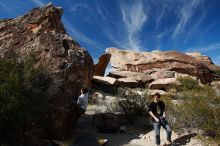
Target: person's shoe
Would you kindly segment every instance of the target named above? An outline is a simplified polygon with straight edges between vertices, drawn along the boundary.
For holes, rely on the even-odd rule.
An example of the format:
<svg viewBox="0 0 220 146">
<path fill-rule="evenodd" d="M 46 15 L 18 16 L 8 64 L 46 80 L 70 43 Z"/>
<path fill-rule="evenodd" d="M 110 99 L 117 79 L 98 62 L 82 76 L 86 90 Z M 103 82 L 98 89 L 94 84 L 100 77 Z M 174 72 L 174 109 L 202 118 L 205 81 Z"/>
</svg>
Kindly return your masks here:
<svg viewBox="0 0 220 146">
<path fill-rule="evenodd" d="M 171 144 L 173 142 L 171 141 L 167 141 L 166 144 Z"/>
<path fill-rule="evenodd" d="M 168 141 L 162 146 L 167 146 L 172 144 L 172 141 Z"/>
</svg>

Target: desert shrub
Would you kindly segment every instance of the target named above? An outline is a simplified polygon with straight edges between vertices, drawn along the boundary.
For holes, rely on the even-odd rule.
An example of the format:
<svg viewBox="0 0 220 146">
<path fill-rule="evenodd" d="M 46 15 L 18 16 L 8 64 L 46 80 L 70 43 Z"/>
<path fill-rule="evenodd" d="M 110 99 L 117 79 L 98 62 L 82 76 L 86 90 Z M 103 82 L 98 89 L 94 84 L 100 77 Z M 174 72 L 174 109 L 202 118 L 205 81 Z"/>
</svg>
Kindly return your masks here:
<svg viewBox="0 0 220 146">
<path fill-rule="evenodd" d="M 170 118 L 172 122 L 171 123 L 174 129 L 179 132 L 184 132 L 184 129 L 192 130 L 196 130 L 196 129 L 204 132 L 205 133 L 210 132 L 208 133 L 212 133 L 212 137 L 216 139 L 220 139 L 220 130 L 219 126 L 220 120 L 220 97 L 211 86 L 198 87 L 197 84 L 193 83 L 193 84 L 186 82 L 187 84 L 188 85 L 181 89 L 181 91 L 177 92 L 176 97 L 176 104 L 172 103 L 171 98 L 166 101 L 166 102 L 168 106 L 168 110 L 171 114 Z M 196 88 L 191 88 L 194 86 Z"/>
<path fill-rule="evenodd" d="M 220 97 L 220 84 L 217 83 L 217 84 L 212 87 L 216 90 L 217 95 L 219 95 Z"/>
<path fill-rule="evenodd" d="M 20 61 L 16 56 L 13 55 L 6 59 L 2 59 L 0 63 L 0 145 L 4 145 L 8 146 L 15 145 L 23 145 L 21 146 L 30 145 L 34 145 L 38 138 L 40 138 L 51 125 L 51 119 L 49 101 L 49 96 L 48 92 L 50 85 L 52 81 L 49 75 L 43 67 L 39 67 L 33 68 L 35 60 L 33 55 L 29 57 L 24 61 Z"/>
<path fill-rule="evenodd" d="M 125 89 L 117 90 L 119 91 L 117 97 L 118 100 L 114 103 L 118 104 L 115 106 L 118 107 L 118 111 L 122 112 L 124 114 L 128 121 L 129 121 L 132 123 L 139 117 L 143 117 L 144 115 L 146 122 L 145 120 L 146 124 L 149 120 L 149 116 L 146 106 L 149 105 L 149 101 L 150 102 L 148 97 L 147 94 L 141 95 L 136 92 L 131 90 L 127 88 L 123 88 Z"/>
<path fill-rule="evenodd" d="M 179 77 L 178 80 L 179 81 L 181 85 L 176 87 L 178 91 L 184 91 L 189 90 L 196 89 L 200 88 L 198 80 L 196 80 L 190 77 L 186 76 L 187 77 Z"/>
<path fill-rule="evenodd" d="M 216 70 L 215 73 L 216 74 L 220 76 L 220 70 Z"/>
</svg>

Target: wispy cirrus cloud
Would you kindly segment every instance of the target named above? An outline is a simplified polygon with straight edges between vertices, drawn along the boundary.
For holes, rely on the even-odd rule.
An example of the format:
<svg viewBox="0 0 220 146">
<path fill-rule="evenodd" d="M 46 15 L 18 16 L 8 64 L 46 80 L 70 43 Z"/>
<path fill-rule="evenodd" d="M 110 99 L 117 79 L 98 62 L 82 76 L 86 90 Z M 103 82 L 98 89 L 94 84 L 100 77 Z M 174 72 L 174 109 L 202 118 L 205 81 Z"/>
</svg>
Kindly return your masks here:
<svg viewBox="0 0 220 146">
<path fill-rule="evenodd" d="M 172 36 L 172 39 L 175 39 L 177 36 L 183 32 L 187 24 L 190 20 L 192 17 L 194 13 L 194 11 L 199 5 L 201 1 L 202 0 L 192 0 L 190 1 L 183 1 L 183 5 L 180 10 L 179 16 L 179 20 L 177 24 L 174 29 Z"/>
<path fill-rule="evenodd" d="M 0 7 L 8 11 L 11 11 L 11 7 L 5 4 L 4 2 L 0 1 Z"/>
<path fill-rule="evenodd" d="M 211 44 L 207 46 L 202 46 L 194 47 L 190 48 L 185 51 L 186 53 L 189 52 L 195 52 L 206 53 L 212 51 L 219 50 L 220 48 L 220 43 L 214 43 L 216 44 Z"/>
<path fill-rule="evenodd" d="M 203 13 L 199 19 L 192 28 L 188 31 L 186 36 L 184 40 L 184 44 L 185 43 L 190 39 L 188 38 L 192 37 L 194 32 L 198 31 L 198 29 L 201 24 L 206 17 L 206 11 L 203 11 Z"/>
<path fill-rule="evenodd" d="M 138 38 L 138 34 L 140 30 L 142 30 L 144 24 L 147 20 L 147 15 L 144 10 L 143 3 L 142 1 L 135 1 L 135 3 L 128 5 L 121 5 L 120 9 L 121 11 L 122 16 L 122 20 L 125 26 L 125 29 L 127 33 L 127 48 L 130 48 L 135 50 L 139 50 L 142 48 L 140 44 L 140 42 Z"/>
<path fill-rule="evenodd" d="M 71 11 L 75 12 L 76 11 L 84 8 L 89 9 L 88 5 L 84 3 L 82 4 L 76 4 L 72 7 L 70 8 L 70 12 Z"/>
<path fill-rule="evenodd" d="M 158 28 L 159 25 L 163 16 L 164 16 L 167 8 L 167 5 L 166 5 L 162 3 L 162 10 L 161 10 L 159 15 L 156 19 L 156 27 L 154 28 Z"/>
<path fill-rule="evenodd" d="M 45 3 L 41 0 L 32 0 L 33 3 L 37 6 L 43 6 L 44 4 Z"/>
<path fill-rule="evenodd" d="M 106 21 L 110 21 L 110 20 L 109 16 L 108 11 L 105 10 L 105 8 L 103 8 L 103 5 L 102 8 L 98 2 L 97 0 L 96 2 L 96 8 L 97 12 L 99 15 L 99 17 L 100 15 L 102 19 Z"/>
<path fill-rule="evenodd" d="M 161 32 L 154 37 L 158 39 L 159 39 L 168 35 L 170 35 L 168 34 L 172 31 L 170 30 L 166 30 L 162 32 Z"/>
<path fill-rule="evenodd" d="M 125 35 L 121 36 L 120 35 L 120 34 L 116 32 L 115 34 L 108 30 L 105 30 L 106 33 L 108 37 L 116 46 L 111 46 L 114 47 L 118 47 L 122 49 L 129 49 L 127 44 L 123 37 Z"/>
<path fill-rule="evenodd" d="M 166 32 L 162 32 L 157 35 L 156 36 L 157 39 L 164 37 L 166 34 Z"/>
<path fill-rule="evenodd" d="M 216 64 L 220 66 L 220 56 L 218 56 L 214 58 L 211 60 L 215 63 L 213 64 Z"/>
</svg>

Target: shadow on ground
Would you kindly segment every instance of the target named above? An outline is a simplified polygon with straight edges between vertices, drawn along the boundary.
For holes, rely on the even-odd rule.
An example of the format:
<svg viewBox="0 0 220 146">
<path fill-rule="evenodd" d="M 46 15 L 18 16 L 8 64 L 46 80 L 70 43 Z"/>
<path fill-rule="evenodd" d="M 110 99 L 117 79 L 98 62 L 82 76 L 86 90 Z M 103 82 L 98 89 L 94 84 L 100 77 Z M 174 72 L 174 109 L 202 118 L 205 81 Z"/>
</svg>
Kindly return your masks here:
<svg viewBox="0 0 220 146">
<path fill-rule="evenodd" d="M 187 145 L 187 143 L 189 143 L 193 137 L 197 136 L 197 134 L 193 133 L 194 134 L 190 134 L 182 136 L 178 138 L 173 141 L 173 146 L 180 146 Z"/>
<path fill-rule="evenodd" d="M 140 135 L 148 133 L 148 130 L 147 130 L 133 129 L 132 130 L 128 129 L 129 130 L 125 133 L 98 133 L 94 124 L 93 121 L 92 115 L 85 114 L 79 119 L 73 131 L 72 135 L 66 145 L 71 146 L 88 146 L 88 142 L 90 141 L 93 142 L 93 145 L 91 145 L 92 143 L 89 144 L 89 146 L 95 146 L 98 145 L 94 142 L 94 138 L 99 138 L 108 139 L 107 145 L 106 143 L 105 146 L 116 146 L 129 145 L 130 142 L 135 139 L 139 139 L 141 138 Z M 151 129 L 149 130 L 150 131 L 153 129 Z"/>
</svg>

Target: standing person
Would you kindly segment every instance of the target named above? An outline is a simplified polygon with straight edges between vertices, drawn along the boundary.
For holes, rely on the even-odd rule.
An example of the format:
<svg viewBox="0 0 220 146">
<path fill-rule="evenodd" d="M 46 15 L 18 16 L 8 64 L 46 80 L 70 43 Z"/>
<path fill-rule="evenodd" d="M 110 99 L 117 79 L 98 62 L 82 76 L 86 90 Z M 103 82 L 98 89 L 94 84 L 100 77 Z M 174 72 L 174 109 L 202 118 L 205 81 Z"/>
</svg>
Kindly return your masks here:
<svg viewBox="0 0 220 146">
<path fill-rule="evenodd" d="M 80 115 L 84 114 L 86 110 L 88 103 L 88 98 L 89 94 L 88 93 L 88 89 L 83 87 L 81 90 L 81 95 L 78 97 L 77 104 L 80 110 Z"/>
<path fill-rule="evenodd" d="M 155 136 L 155 142 L 157 146 L 161 145 L 160 144 L 160 130 L 161 126 L 165 129 L 166 133 L 166 137 L 167 141 L 166 144 L 171 144 L 171 134 L 172 132 L 170 127 L 168 123 L 165 118 L 166 115 L 165 110 L 165 106 L 164 102 L 160 101 L 160 99 L 161 95 L 159 93 L 155 93 L 153 96 L 154 99 L 153 100 L 150 104 L 149 109 L 149 113 L 152 118 L 153 124 L 154 124 Z"/>
<path fill-rule="evenodd" d="M 68 118 L 67 121 L 72 122 L 74 123 L 72 123 L 73 127 L 71 128 L 74 128 L 78 119 L 80 118 L 80 116 L 84 114 L 86 110 L 88 103 L 88 95 L 89 97 L 88 89 L 86 88 L 81 88 L 81 94 L 77 99 L 77 103 L 75 99 L 75 97 L 73 100 L 71 106 L 71 110 L 70 115 L 75 115 L 73 116 L 69 116 L 69 120 Z"/>
</svg>

